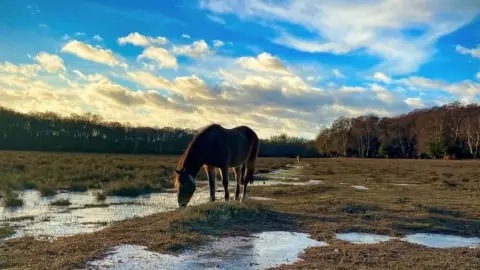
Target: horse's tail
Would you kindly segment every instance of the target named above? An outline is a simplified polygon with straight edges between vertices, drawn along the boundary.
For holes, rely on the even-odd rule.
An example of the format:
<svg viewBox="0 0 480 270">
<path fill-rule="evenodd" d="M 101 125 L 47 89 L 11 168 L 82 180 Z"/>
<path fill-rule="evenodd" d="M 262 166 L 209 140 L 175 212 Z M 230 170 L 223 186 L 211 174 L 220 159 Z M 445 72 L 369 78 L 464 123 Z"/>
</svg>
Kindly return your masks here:
<svg viewBox="0 0 480 270">
<path fill-rule="evenodd" d="M 253 183 L 254 180 L 253 177 L 255 162 L 258 156 L 260 145 L 260 140 L 257 135 L 252 129 L 249 133 L 250 133 L 248 137 L 251 142 L 251 147 L 250 154 L 248 158 L 246 163 L 242 166 L 242 176 L 243 174 L 247 181 Z"/>
</svg>

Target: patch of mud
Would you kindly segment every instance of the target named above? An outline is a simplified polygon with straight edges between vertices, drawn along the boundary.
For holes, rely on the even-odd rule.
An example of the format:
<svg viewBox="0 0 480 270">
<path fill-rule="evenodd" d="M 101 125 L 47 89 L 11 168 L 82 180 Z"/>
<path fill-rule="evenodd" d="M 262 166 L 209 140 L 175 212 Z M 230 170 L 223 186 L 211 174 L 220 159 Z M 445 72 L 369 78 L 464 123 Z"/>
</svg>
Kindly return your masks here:
<svg viewBox="0 0 480 270">
<path fill-rule="evenodd" d="M 118 246 L 109 254 L 101 260 L 89 262 L 89 267 L 96 267 L 94 269 L 209 269 L 215 268 L 226 269 L 263 269 L 277 266 L 281 264 L 292 263 L 299 260 L 298 255 L 306 248 L 312 246 L 325 246 L 329 244 L 311 239 L 308 235 L 303 233 L 283 232 L 263 232 L 249 237 L 226 237 L 201 247 L 197 252 L 190 250 L 177 256 L 161 254 L 148 251 L 142 246 L 126 245 Z"/>
<path fill-rule="evenodd" d="M 422 245 L 433 248 L 454 248 L 459 247 L 480 248 L 480 237 L 472 237 L 470 238 L 450 235 L 436 234 L 420 233 L 407 236 L 399 240 L 411 243 L 416 244 Z"/>
<path fill-rule="evenodd" d="M 366 233 L 348 232 L 350 233 L 337 233 L 335 238 L 345 241 L 356 244 L 374 244 L 384 242 L 395 238 L 383 235 L 382 235 Z"/>
<path fill-rule="evenodd" d="M 370 189 L 362 185 L 353 185 L 350 187 L 352 187 L 358 190 L 367 190 Z"/>
</svg>

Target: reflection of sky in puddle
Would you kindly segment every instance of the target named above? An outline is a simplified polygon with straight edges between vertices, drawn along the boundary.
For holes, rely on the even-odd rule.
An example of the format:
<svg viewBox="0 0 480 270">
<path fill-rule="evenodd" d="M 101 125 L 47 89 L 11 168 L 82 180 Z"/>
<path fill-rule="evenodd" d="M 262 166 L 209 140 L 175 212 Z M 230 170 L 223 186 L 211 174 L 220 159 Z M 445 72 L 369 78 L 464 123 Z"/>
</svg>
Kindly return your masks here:
<svg viewBox="0 0 480 270">
<path fill-rule="evenodd" d="M 448 248 L 465 247 L 476 248 L 480 247 L 480 237 L 474 237 L 470 238 L 451 235 L 420 233 L 416 234 L 410 235 L 398 239 L 402 241 L 434 248 Z M 349 232 L 351 233 L 339 233 L 335 235 L 338 239 L 356 244 L 374 244 L 384 242 L 392 239 L 396 239 L 398 238 L 381 235 L 365 233 Z"/>
<path fill-rule="evenodd" d="M 166 255 L 148 251 L 143 246 L 125 245 L 119 246 L 111 253 L 101 260 L 90 262 L 88 266 L 96 266 L 96 269 L 209 269 L 217 267 L 223 269 L 263 269 L 297 261 L 299 253 L 309 246 L 327 246 L 325 242 L 317 241 L 309 238 L 307 234 L 287 232 L 262 232 L 264 233 L 255 234 L 251 237 L 226 237 L 208 244 L 200 248 L 199 252 L 188 251 L 178 256 Z"/>
<path fill-rule="evenodd" d="M 42 235 L 53 237 L 66 236 L 81 233 L 91 232 L 105 228 L 110 222 L 145 216 L 161 212 L 170 211 L 178 208 L 177 200 L 175 192 L 154 193 L 137 197 L 108 196 L 105 201 L 97 201 L 94 190 L 83 192 L 66 192 L 57 194 L 51 197 L 41 197 L 39 192 L 35 190 L 24 190 L 18 196 L 24 200 L 24 207 L 8 208 L 0 207 L 0 225 L 9 224 L 15 228 L 16 233 L 8 238 L 15 238 L 27 235 L 38 237 Z M 279 169 L 263 175 L 264 177 L 275 180 L 257 181 L 252 185 L 277 185 L 282 184 L 301 185 L 320 184 L 321 180 L 311 180 L 307 182 L 294 182 L 278 181 L 282 179 L 299 179 L 291 175 L 297 175 L 302 166 L 293 165 L 288 169 Z M 209 202 L 209 192 L 208 182 L 199 182 L 199 186 L 188 206 Z M 72 203 L 68 206 L 53 206 L 49 203 L 60 199 L 67 199 Z M 224 200 L 223 186 L 217 187 L 216 198 Z M 253 200 L 273 200 L 272 198 L 256 197 L 249 197 Z M 230 187 L 235 186 L 234 181 L 229 181 Z M 231 193 L 231 199 L 235 195 Z"/>
<path fill-rule="evenodd" d="M 367 190 L 370 189 L 362 185 L 353 185 L 350 187 L 352 187 L 358 190 Z"/>
<path fill-rule="evenodd" d="M 428 247 L 437 248 L 450 248 L 461 247 L 480 248 L 480 237 L 475 237 L 469 238 L 457 236 L 449 235 L 436 234 L 420 233 L 407 236 L 401 239 L 400 240 L 415 244 L 423 245 Z"/>
<path fill-rule="evenodd" d="M 373 244 L 387 241 L 391 239 L 392 239 L 392 237 L 381 235 L 367 233 L 363 233 L 351 232 L 349 233 L 337 233 L 336 236 L 338 239 L 356 244 Z"/>
<path fill-rule="evenodd" d="M 104 201 L 97 201 L 94 193 L 91 191 L 80 193 L 61 193 L 51 197 L 40 197 L 40 192 L 33 190 L 28 190 L 20 193 L 20 197 L 24 200 L 25 204 L 23 207 L 13 208 L 6 208 L 0 207 L 0 225 L 7 223 L 16 228 L 16 233 L 9 238 L 15 238 L 27 235 L 37 236 L 46 235 L 55 237 L 95 231 L 105 228 L 109 222 L 144 216 L 160 212 L 175 210 L 178 206 L 175 193 L 155 193 L 134 198 L 130 197 L 121 197 L 113 196 L 109 197 Z M 207 202 L 209 197 L 209 192 L 205 189 L 199 189 L 194 195 L 189 205 L 196 205 Z M 59 199 L 68 199 L 72 204 L 68 206 L 52 206 L 50 203 Z M 217 193 L 218 198 L 224 193 Z M 88 204 L 90 207 L 81 208 Z M 103 204 L 109 204 L 106 208 Z M 10 220 L 16 218 L 22 220 Z M 31 217 L 22 219 L 22 217 Z"/>
</svg>

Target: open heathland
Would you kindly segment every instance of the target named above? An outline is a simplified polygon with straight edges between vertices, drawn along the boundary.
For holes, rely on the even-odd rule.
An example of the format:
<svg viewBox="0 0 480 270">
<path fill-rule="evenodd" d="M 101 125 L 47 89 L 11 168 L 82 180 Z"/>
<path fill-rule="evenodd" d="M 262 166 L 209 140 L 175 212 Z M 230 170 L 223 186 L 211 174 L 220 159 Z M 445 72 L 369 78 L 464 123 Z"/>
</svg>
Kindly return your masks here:
<svg viewBox="0 0 480 270">
<path fill-rule="evenodd" d="M 108 249 L 121 244 L 137 244 L 147 246 L 149 250 L 165 253 L 177 253 L 186 248 L 192 248 L 208 241 L 214 236 L 247 235 L 254 232 L 280 230 L 308 232 L 315 239 L 328 242 L 328 246 L 307 248 L 302 261 L 278 267 L 285 269 L 476 269 L 480 264 L 480 248 L 431 248 L 395 239 L 383 243 L 364 245 L 353 244 L 336 238 L 334 234 L 342 232 L 358 232 L 377 233 L 397 238 L 421 232 L 453 235 L 469 237 L 480 236 L 480 174 L 478 161 L 440 160 L 343 159 L 334 159 L 302 159 L 297 181 L 321 180 L 322 182 L 310 185 L 263 185 L 250 187 L 249 197 L 260 196 L 275 200 L 250 200 L 245 203 L 219 201 L 112 223 L 109 227 L 100 231 L 60 238 L 49 242 L 27 237 L 5 241 L 0 245 L 0 268 L 23 269 L 75 269 L 83 266 L 87 261 L 103 257 Z M 287 169 L 286 164 L 295 162 L 294 159 L 260 159 L 258 170 Z M 131 159 L 134 169 L 139 165 L 137 156 L 108 156 L 126 163 Z M 174 167 L 176 157 L 150 157 L 160 164 L 170 163 Z M 106 163 L 106 155 L 97 155 Z M 95 155 L 84 155 L 92 159 Z"/>
</svg>

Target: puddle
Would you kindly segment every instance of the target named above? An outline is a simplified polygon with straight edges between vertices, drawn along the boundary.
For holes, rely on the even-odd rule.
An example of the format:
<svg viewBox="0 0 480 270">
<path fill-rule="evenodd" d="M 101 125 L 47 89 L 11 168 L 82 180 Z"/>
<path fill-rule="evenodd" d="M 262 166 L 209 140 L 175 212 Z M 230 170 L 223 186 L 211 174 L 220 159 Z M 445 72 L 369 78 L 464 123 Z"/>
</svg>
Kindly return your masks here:
<svg viewBox="0 0 480 270">
<path fill-rule="evenodd" d="M 389 237 L 389 236 L 366 233 L 348 232 L 350 233 L 338 233 L 336 234 L 336 238 L 345 241 L 356 244 L 374 244 L 384 242 L 393 239 L 393 237 Z"/>
<path fill-rule="evenodd" d="M 96 201 L 95 190 L 84 192 L 66 192 L 57 194 L 51 197 L 41 197 L 39 192 L 35 190 L 25 190 L 19 193 L 19 197 L 24 200 L 24 206 L 16 208 L 8 208 L 0 207 L 0 225 L 9 225 L 15 228 L 15 234 L 3 240 L 25 236 L 32 236 L 38 239 L 46 237 L 52 238 L 96 231 L 106 228 L 111 222 L 150 215 L 156 213 L 174 210 L 178 208 L 175 191 L 149 194 L 133 198 L 134 197 L 108 196 L 105 201 Z M 297 182 L 279 181 L 289 179 L 298 180 L 298 177 L 291 177 L 297 175 L 303 166 L 292 165 L 290 169 L 279 169 L 263 175 L 269 180 L 256 180 L 253 185 L 278 185 L 282 184 L 297 185 L 303 185 L 320 184 L 321 180 L 311 180 L 307 182 Z M 209 202 L 208 181 L 202 181 L 189 204 L 191 206 Z M 71 204 L 67 206 L 53 206 L 49 203 L 60 199 L 68 199 Z M 223 198 L 223 187 L 217 189 L 216 198 Z M 273 200 L 272 198 L 250 197 L 255 200 Z M 230 181 L 230 188 L 235 185 L 234 181 Z"/>
<path fill-rule="evenodd" d="M 100 260 L 89 262 L 89 269 L 94 266 L 94 269 L 210 269 L 214 268 L 227 269 L 264 269 L 277 266 L 285 263 L 289 264 L 299 260 L 298 255 L 306 248 L 312 246 L 325 246 L 329 244 L 311 239 L 308 235 L 303 233 L 283 232 L 262 232 L 264 233 L 254 234 L 250 237 L 226 237 L 203 246 L 197 251 L 189 250 L 177 256 L 161 254 L 145 250 L 144 246 L 126 245 L 118 246 L 104 258 Z"/>
<path fill-rule="evenodd" d="M 134 198 L 128 197 L 109 196 L 105 201 L 97 201 L 94 191 L 61 193 L 51 197 L 41 197 L 39 192 L 35 190 L 27 190 L 20 193 L 19 197 L 24 200 L 25 206 L 16 208 L 6 208 L 0 207 L 0 225 L 8 224 L 16 229 L 16 233 L 7 239 L 25 236 L 32 236 L 37 237 L 41 236 L 58 237 L 90 232 L 106 228 L 110 222 L 149 215 L 156 213 L 174 210 L 178 207 L 175 193 L 154 193 Z M 208 202 L 210 193 L 206 190 L 198 190 L 194 195 L 189 205 L 196 205 Z M 59 199 L 67 199 L 72 203 L 68 206 L 53 206 L 49 204 Z M 221 197 L 224 193 L 217 193 L 217 197 Z"/>
<path fill-rule="evenodd" d="M 358 190 L 367 190 L 370 189 L 366 187 L 361 185 L 353 185 L 350 187 L 352 187 Z"/>
<path fill-rule="evenodd" d="M 248 197 L 248 199 L 255 200 L 268 200 L 266 201 L 271 200 L 277 200 L 273 198 L 263 197 L 251 196 L 253 197 Z"/>
<path fill-rule="evenodd" d="M 419 233 L 417 234 L 410 235 L 400 239 L 400 240 L 415 244 L 423 245 L 428 247 L 435 248 L 454 248 L 459 247 L 480 248 L 480 237 L 475 237 L 469 238 L 457 236 L 449 235 L 437 234 Z"/>
</svg>

